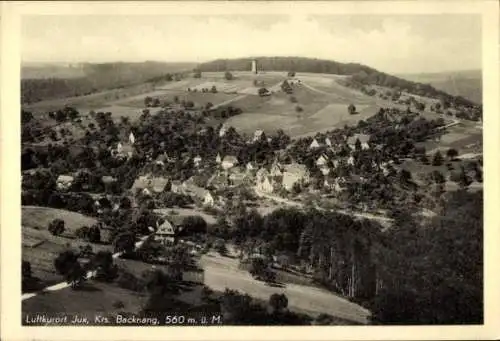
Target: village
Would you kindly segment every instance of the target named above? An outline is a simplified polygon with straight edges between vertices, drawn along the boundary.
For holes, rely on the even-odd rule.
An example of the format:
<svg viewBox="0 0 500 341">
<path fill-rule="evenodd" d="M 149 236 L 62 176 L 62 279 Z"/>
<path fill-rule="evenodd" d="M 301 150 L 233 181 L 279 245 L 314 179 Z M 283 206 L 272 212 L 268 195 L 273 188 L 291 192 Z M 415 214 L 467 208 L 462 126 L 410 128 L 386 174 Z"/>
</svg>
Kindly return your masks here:
<svg viewBox="0 0 500 341">
<path fill-rule="evenodd" d="M 321 319 L 341 318 L 348 323 L 369 323 L 369 313 L 362 305 L 376 297 L 387 284 L 384 271 L 370 250 L 377 247 L 357 241 L 368 238 L 375 245 L 396 225 L 413 217 L 422 227 L 442 212 L 443 199 L 458 191 L 471 195 L 482 190 L 482 153 L 473 152 L 482 146 L 477 140 L 456 147 L 442 142 L 451 129 L 476 126 L 473 119 L 446 116 L 433 110 L 424 112 L 421 102 L 414 99 L 400 106 L 380 106 L 374 114 L 361 116 L 353 104 L 346 104 L 343 110 L 350 123 L 304 136 L 290 136 L 283 130 L 256 129 L 251 133 L 236 130 L 229 122 L 245 113 L 235 103 L 198 105 L 175 97 L 173 102 L 161 101 L 153 96 L 146 96 L 134 120 L 114 116 L 112 112 L 92 111 L 86 114 L 68 106 L 35 118 L 24 110 L 26 145 L 22 157 L 23 252 L 27 271 L 23 302 L 36 306 L 40 290 L 60 290 L 69 286 L 76 290 L 86 287 L 92 279 L 115 281 L 118 287 L 139 292 L 148 286 L 142 278 L 152 278 L 161 288 L 176 283 L 176 299 L 195 307 L 208 302 L 218 307 L 222 299 L 242 286 L 259 301 L 284 292 L 291 300 L 294 314 L 305 313 Z M 293 96 L 309 92 L 310 86 L 292 71 L 269 91 L 257 81 L 249 98 L 266 102 L 288 97 L 297 115 L 303 113 Z M 61 120 L 60 126 L 37 135 L 39 120 Z M 219 94 L 224 88 L 204 84 L 199 91 L 205 94 Z M 61 211 L 82 215 L 87 223 L 75 223 L 82 218 L 59 218 Z M 330 305 L 326 304 L 338 296 L 346 301 Z M 73 139 L 78 129 L 86 131 L 77 141 Z M 198 93 L 197 87 L 188 87 L 186 93 Z M 40 249 L 49 254 L 40 263 Z M 153 309 L 155 298 L 153 294 L 147 306 Z M 53 285 L 61 275 L 67 280 Z M 217 291 L 216 300 L 207 291 Z M 196 287 L 187 290 L 185 282 Z"/>
</svg>

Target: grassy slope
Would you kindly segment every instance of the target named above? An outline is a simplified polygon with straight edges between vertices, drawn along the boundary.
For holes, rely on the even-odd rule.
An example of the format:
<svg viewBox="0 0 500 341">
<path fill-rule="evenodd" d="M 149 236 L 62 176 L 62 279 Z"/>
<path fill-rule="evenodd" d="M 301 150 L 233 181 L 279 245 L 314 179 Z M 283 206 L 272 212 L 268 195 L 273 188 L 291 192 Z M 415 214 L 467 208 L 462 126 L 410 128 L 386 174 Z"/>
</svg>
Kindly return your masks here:
<svg viewBox="0 0 500 341">
<path fill-rule="evenodd" d="M 47 283 L 54 283 L 62 280 L 61 276 L 57 275 L 54 269 L 53 262 L 59 253 L 68 249 L 78 250 L 80 246 L 87 245 L 88 243 L 74 238 L 74 233 L 77 229 L 85 225 L 90 226 L 96 223 L 96 219 L 77 213 L 64 210 L 50 208 L 30 206 L 22 206 L 22 236 L 23 240 L 22 259 L 30 262 L 34 276 Z M 66 230 L 62 236 L 52 236 L 48 230 L 48 224 L 55 218 L 64 219 Z M 92 244 L 93 251 L 106 250 L 111 250 L 110 245 L 102 245 Z M 101 230 L 101 236 L 103 239 L 107 238 L 107 231 Z M 38 241 L 44 242 L 35 247 L 30 246 Z"/>
<path fill-rule="evenodd" d="M 401 75 L 401 77 L 416 82 L 427 83 L 438 89 L 446 92 L 452 95 L 464 97 L 477 103 L 482 103 L 482 75 L 480 70 L 471 70 L 469 71 L 445 72 L 441 73 L 421 74 L 411 74 Z"/>
</svg>

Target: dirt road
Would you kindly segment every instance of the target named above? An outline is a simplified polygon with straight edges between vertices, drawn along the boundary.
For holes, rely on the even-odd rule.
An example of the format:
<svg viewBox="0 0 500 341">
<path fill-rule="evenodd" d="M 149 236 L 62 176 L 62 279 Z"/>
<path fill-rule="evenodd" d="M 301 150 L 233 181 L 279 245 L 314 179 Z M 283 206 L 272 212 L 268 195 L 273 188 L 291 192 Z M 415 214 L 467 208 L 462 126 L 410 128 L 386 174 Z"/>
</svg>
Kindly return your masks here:
<svg viewBox="0 0 500 341">
<path fill-rule="evenodd" d="M 314 316 L 324 313 L 343 319 L 363 324 L 367 324 L 370 313 L 369 311 L 351 302 L 328 291 L 314 287 L 291 284 L 285 284 L 284 287 L 273 287 L 265 284 L 264 282 L 253 279 L 251 275 L 246 271 L 241 270 L 237 268 L 238 260 L 224 257 L 212 253 L 205 255 L 200 259 L 200 264 L 205 270 L 205 285 L 215 290 L 223 291 L 227 288 L 246 293 L 253 297 L 267 301 L 273 293 L 283 293 L 288 297 L 290 309 L 309 313 Z"/>
</svg>

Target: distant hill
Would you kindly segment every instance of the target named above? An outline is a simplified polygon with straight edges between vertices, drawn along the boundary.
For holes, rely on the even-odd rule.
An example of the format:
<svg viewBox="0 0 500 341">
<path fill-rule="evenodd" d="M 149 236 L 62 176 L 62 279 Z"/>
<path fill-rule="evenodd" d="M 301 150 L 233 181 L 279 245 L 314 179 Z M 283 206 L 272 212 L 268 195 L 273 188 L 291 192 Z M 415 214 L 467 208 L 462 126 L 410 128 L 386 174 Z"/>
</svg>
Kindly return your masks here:
<svg viewBox="0 0 500 341">
<path fill-rule="evenodd" d="M 33 63 L 22 65 L 21 76 L 21 87 L 22 103 L 31 103 L 51 99 L 83 95 L 109 89 L 123 87 L 148 81 L 153 78 L 172 73 L 177 73 L 190 70 L 196 65 L 192 63 L 173 63 L 151 62 L 131 63 L 119 62 L 117 63 L 89 63 L 71 64 L 55 63 L 51 64 Z"/>
<path fill-rule="evenodd" d="M 335 74 L 351 76 L 348 85 L 360 88 L 366 85 L 377 85 L 408 92 L 418 95 L 434 98 L 438 98 L 466 106 L 473 106 L 476 104 L 468 99 L 463 97 L 451 94 L 427 84 L 397 77 L 358 63 L 341 63 L 334 61 L 308 58 L 298 57 L 256 57 L 252 58 L 226 59 L 220 59 L 198 65 L 198 68 L 203 72 L 242 71 L 251 70 L 251 63 L 253 59 L 257 60 L 259 70 L 279 71 L 289 71 L 315 73 Z"/>
<path fill-rule="evenodd" d="M 402 78 L 421 83 L 427 83 L 438 89 L 455 96 L 461 96 L 477 103 L 482 103 L 482 70 L 467 70 L 465 71 L 418 74 L 408 74 L 398 75 Z"/>
</svg>

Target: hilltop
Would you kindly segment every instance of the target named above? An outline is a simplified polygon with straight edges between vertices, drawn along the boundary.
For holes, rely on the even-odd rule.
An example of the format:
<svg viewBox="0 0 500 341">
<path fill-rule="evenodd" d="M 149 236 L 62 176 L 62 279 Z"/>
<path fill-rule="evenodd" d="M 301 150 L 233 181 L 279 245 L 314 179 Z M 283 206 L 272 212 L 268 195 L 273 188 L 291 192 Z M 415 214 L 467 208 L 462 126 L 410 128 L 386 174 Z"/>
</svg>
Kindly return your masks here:
<svg viewBox="0 0 500 341">
<path fill-rule="evenodd" d="M 258 61 L 258 67 L 260 70 L 285 71 L 291 71 L 303 73 L 311 73 L 332 74 L 350 76 L 350 80 L 353 85 L 361 86 L 374 85 L 387 87 L 408 92 L 416 95 L 434 98 L 441 98 L 454 101 L 461 105 L 472 106 L 473 102 L 463 97 L 451 95 L 430 85 L 397 77 L 377 70 L 368 66 L 356 63 L 342 63 L 334 61 L 299 57 L 258 57 L 254 58 L 226 59 L 220 59 L 201 64 L 197 67 L 203 72 L 239 71 L 250 70 L 251 63 L 254 59 Z"/>
</svg>

